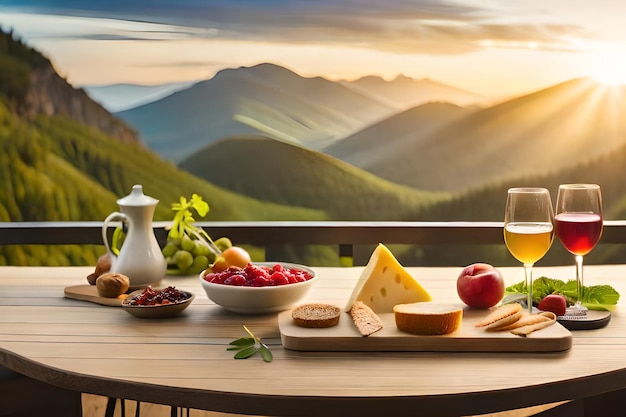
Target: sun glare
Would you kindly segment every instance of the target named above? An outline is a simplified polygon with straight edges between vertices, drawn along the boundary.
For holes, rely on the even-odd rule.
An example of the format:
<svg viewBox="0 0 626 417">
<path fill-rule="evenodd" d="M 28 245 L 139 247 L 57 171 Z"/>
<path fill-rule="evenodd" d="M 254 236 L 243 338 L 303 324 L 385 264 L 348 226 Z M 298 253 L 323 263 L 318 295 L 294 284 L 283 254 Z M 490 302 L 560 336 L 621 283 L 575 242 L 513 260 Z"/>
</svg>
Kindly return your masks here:
<svg viewBox="0 0 626 417">
<path fill-rule="evenodd" d="M 594 68 L 592 71 L 592 78 L 598 82 L 608 85 L 626 85 L 626 49 L 612 49 L 606 52 L 595 61 Z"/>
</svg>

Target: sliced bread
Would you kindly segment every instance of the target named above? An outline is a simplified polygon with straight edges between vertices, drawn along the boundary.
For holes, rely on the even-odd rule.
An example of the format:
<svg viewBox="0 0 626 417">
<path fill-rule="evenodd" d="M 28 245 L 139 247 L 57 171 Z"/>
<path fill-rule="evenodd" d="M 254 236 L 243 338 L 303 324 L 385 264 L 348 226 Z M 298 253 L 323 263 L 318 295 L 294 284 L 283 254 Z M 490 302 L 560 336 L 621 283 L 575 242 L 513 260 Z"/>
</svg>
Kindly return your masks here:
<svg viewBox="0 0 626 417">
<path fill-rule="evenodd" d="M 309 328 L 326 328 L 334 326 L 338 324 L 341 312 L 340 308 L 334 305 L 318 303 L 310 303 L 295 307 L 292 311 L 292 318 L 297 326 Z"/>
</svg>

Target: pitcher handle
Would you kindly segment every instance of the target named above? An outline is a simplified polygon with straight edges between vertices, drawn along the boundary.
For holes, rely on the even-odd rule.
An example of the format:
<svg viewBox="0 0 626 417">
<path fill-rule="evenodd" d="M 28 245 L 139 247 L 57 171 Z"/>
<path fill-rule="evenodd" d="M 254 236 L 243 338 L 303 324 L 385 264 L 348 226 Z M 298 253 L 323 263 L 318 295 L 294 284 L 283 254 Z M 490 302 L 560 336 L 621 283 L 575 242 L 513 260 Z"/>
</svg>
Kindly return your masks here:
<svg viewBox="0 0 626 417">
<path fill-rule="evenodd" d="M 108 228 L 108 224 L 113 221 L 128 221 L 128 217 L 124 214 L 120 212 L 114 212 L 107 216 L 104 221 L 102 228 L 102 237 L 104 245 L 110 257 L 111 257 L 112 263 L 116 260 L 117 256 L 114 252 L 112 247 L 108 240 L 107 232 Z"/>
</svg>

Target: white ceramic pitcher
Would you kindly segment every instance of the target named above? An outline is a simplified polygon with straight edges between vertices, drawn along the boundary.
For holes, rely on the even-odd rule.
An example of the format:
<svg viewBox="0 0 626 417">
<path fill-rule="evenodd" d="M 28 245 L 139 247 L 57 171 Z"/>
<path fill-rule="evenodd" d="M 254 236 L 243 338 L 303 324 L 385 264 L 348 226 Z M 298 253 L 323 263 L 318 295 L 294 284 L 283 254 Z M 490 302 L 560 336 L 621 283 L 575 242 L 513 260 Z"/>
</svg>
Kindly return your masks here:
<svg viewBox="0 0 626 417">
<path fill-rule="evenodd" d="M 121 212 L 113 212 L 105 219 L 102 228 L 103 241 L 107 251 L 111 258 L 111 271 L 126 275 L 129 279 L 131 288 L 141 288 L 150 285 L 158 285 L 165 275 L 167 265 L 154 233 L 152 222 L 153 216 L 158 200 L 143 194 L 142 185 L 134 185 L 130 194 L 118 200 Z M 121 221 L 126 223 L 128 228 L 124 242 L 118 256 L 114 254 L 108 241 L 107 234 L 108 224 L 113 221 Z"/>
</svg>

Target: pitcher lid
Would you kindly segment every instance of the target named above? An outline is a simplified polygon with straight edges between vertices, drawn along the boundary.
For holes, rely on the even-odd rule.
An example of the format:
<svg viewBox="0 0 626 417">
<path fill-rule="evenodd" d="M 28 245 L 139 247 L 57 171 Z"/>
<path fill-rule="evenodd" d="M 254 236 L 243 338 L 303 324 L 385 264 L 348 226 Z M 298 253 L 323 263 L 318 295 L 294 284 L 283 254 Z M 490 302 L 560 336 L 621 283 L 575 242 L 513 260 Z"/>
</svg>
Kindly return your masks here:
<svg viewBox="0 0 626 417">
<path fill-rule="evenodd" d="M 137 184 L 133 186 L 130 194 L 124 197 L 117 200 L 117 203 L 121 206 L 146 206 L 155 205 L 160 201 L 151 197 L 144 195 L 142 185 Z"/>
</svg>

